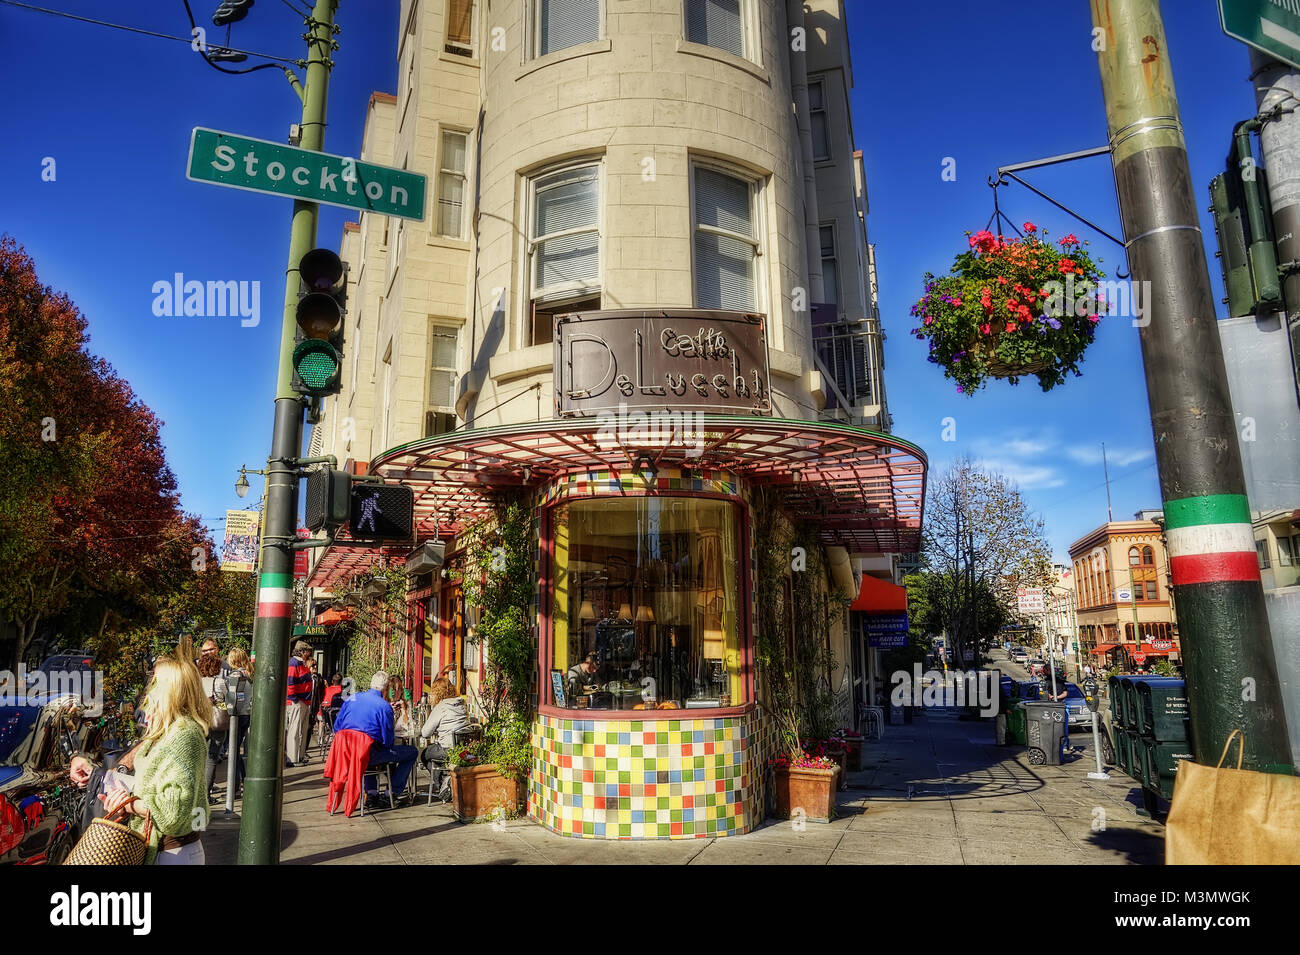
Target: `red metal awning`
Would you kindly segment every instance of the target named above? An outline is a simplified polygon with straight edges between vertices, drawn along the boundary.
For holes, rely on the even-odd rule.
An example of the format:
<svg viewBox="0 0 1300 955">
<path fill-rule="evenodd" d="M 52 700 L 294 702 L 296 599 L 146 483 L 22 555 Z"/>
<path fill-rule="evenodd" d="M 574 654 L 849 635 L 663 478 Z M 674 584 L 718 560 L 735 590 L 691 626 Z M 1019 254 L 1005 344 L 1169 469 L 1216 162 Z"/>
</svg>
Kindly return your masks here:
<svg viewBox="0 0 1300 955">
<path fill-rule="evenodd" d="M 315 623 L 321 625 L 334 625 L 352 619 L 352 613 L 349 611 L 343 612 L 331 608 L 326 610 L 317 616 Z"/>
<path fill-rule="evenodd" d="M 1154 655 L 1164 655 L 1166 656 L 1178 651 L 1176 645 L 1167 649 L 1156 649 L 1149 643 L 1143 643 L 1136 647 L 1130 647 L 1129 649 L 1132 654 L 1137 652 Z"/>
<path fill-rule="evenodd" d="M 850 606 L 849 610 L 873 613 L 905 613 L 907 609 L 907 596 L 905 587 L 864 574 L 861 583 L 859 593 Z"/>
<path fill-rule="evenodd" d="M 1093 654 L 1103 654 L 1115 648 L 1118 645 L 1114 643 L 1104 643 L 1106 644 L 1101 644 L 1089 651 Z"/>
<path fill-rule="evenodd" d="M 390 449 L 370 463 L 369 473 L 413 487 L 418 539 L 456 533 L 490 515 L 497 492 L 506 487 L 539 486 L 567 474 L 610 472 L 611 481 L 664 468 L 733 472 L 752 484 L 771 486 L 779 492 L 785 514 L 817 523 L 822 543 L 844 546 L 851 554 L 910 553 L 919 550 L 927 461 L 922 449 L 895 437 L 840 423 L 701 414 L 684 416 L 691 438 L 656 437 L 656 415 L 646 415 L 643 428 L 612 426 L 601 417 L 552 420 L 448 433 Z M 346 532 L 339 534 L 313 570 L 308 584 L 330 590 L 342 579 L 375 566 L 409 548 L 390 548 L 385 555 L 371 548 L 349 547 Z M 654 485 L 661 490 L 672 491 L 668 478 Z"/>
</svg>

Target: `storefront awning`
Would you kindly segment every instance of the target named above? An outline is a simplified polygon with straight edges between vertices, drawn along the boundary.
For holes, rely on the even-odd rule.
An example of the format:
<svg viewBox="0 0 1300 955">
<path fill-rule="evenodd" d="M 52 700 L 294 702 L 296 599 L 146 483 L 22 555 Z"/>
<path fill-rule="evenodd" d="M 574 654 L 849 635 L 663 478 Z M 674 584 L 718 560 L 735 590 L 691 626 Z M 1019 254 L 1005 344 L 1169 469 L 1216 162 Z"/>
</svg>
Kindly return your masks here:
<svg viewBox="0 0 1300 955">
<path fill-rule="evenodd" d="M 503 487 L 540 486 L 567 474 L 610 472 L 611 481 L 637 474 L 653 476 L 658 469 L 729 470 L 750 483 L 775 488 L 786 515 L 817 524 L 824 544 L 844 546 L 850 554 L 909 553 L 919 550 L 927 461 L 919 447 L 892 436 L 840 423 L 704 414 L 627 415 L 628 421 L 581 417 L 453 432 L 390 449 L 370 463 L 369 473 L 413 487 L 419 540 L 454 534 L 490 515 L 496 495 Z M 312 570 L 308 584 L 330 590 L 342 579 L 383 562 L 375 549 L 350 546 L 344 531 Z M 389 548 L 388 555 L 406 554 L 410 547 Z M 657 487 L 672 490 L 668 479 L 659 479 Z"/>
<path fill-rule="evenodd" d="M 350 611 L 344 612 L 331 608 L 318 615 L 315 622 L 322 625 L 334 625 L 351 619 L 352 615 Z"/>
<path fill-rule="evenodd" d="M 905 613 L 907 609 L 907 596 L 905 587 L 864 574 L 861 583 L 858 595 L 850 606 L 850 610 L 871 613 Z"/>
<path fill-rule="evenodd" d="M 1103 654 L 1115 648 L 1118 644 L 1110 643 L 1104 643 L 1106 644 L 1101 644 L 1089 651 L 1093 654 Z"/>
<path fill-rule="evenodd" d="M 1143 643 L 1136 647 L 1129 647 L 1130 653 L 1141 653 L 1151 655 L 1163 655 L 1167 656 L 1178 651 L 1176 646 L 1164 649 L 1155 649 L 1150 643 Z"/>
</svg>

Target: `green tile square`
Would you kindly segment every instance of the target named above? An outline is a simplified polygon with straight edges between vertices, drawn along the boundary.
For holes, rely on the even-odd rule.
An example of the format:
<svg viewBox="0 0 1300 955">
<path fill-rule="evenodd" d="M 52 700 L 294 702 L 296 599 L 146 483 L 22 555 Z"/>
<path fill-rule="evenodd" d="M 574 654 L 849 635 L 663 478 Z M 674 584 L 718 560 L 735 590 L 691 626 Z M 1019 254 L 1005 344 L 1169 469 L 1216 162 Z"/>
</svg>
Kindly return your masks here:
<svg viewBox="0 0 1300 955">
<path fill-rule="evenodd" d="M 655 771 L 657 768 L 657 760 L 654 758 L 646 758 L 644 762 L 644 771 Z"/>
<path fill-rule="evenodd" d="M 670 720 L 668 728 L 670 732 L 676 732 L 681 730 L 681 724 L 679 720 Z"/>
<path fill-rule="evenodd" d="M 605 781 L 605 772 L 602 770 L 596 770 L 593 775 L 593 779 L 596 784 L 603 784 Z"/>
<path fill-rule="evenodd" d="M 668 796 L 657 797 L 657 808 L 661 810 L 669 809 L 670 801 Z"/>
<path fill-rule="evenodd" d="M 666 745 L 669 743 L 668 732 L 656 732 L 656 745 Z"/>
<path fill-rule="evenodd" d="M 619 784 L 631 784 L 631 771 L 621 771 L 617 773 Z"/>
<path fill-rule="evenodd" d="M 604 769 L 607 771 L 617 771 L 618 767 L 618 760 L 614 757 L 608 757 L 604 759 Z"/>
<path fill-rule="evenodd" d="M 717 822 L 713 818 L 706 821 L 706 829 L 705 827 L 706 834 L 712 834 L 716 832 L 717 826 Z"/>
<path fill-rule="evenodd" d="M 630 723 L 631 727 L 631 732 L 643 732 L 643 721 L 634 721 Z"/>
<path fill-rule="evenodd" d="M 661 837 L 669 837 L 671 834 L 670 824 L 666 823 L 659 823 L 657 826 L 657 835 Z"/>
<path fill-rule="evenodd" d="M 695 822 L 689 821 L 684 823 L 683 830 L 685 835 L 695 835 Z"/>
<path fill-rule="evenodd" d="M 644 747 L 640 745 L 635 745 L 631 747 L 631 756 L 634 758 L 641 758 L 644 754 Z"/>
<path fill-rule="evenodd" d="M 674 809 L 670 811 L 670 822 L 682 822 L 683 815 L 683 811 L 679 809 Z"/>
<path fill-rule="evenodd" d="M 583 822 L 583 835 L 594 835 L 594 824 L 591 822 Z"/>
<path fill-rule="evenodd" d="M 582 734 L 582 745 L 586 746 L 595 744 L 595 733 L 591 731 L 584 731 Z"/>
<path fill-rule="evenodd" d="M 622 836 L 631 837 L 631 823 L 620 823 L 618 826 L 618 835 Z"/>
<path fill-rule="evenodd" d="M 705 766 L 705 758 L 701 756 L 702 757 L 695 757 L 693 761 L 693 767 L 697 769 L 703 769 Z"/>
<path fill-rule="evenodd" d="M 714 732 L 714 741 L 724 741 L 725 734 L 723 729 L 716 729 Z"/>
</svg>

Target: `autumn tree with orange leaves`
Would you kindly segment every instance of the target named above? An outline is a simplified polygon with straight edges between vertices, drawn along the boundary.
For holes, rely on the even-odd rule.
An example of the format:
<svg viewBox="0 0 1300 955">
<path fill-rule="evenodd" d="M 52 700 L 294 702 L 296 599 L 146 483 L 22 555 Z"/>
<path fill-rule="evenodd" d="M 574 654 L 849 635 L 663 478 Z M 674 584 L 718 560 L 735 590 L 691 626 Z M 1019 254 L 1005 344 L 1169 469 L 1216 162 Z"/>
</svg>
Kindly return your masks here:
<svg viewBox="0 0 1300 955">
<path fill-rule="evenodd" d="M 14 671 L 38 636 L 57 635 L 64 646 L 90 647 L 107 633 L 148 624 L 198 572 L 217 571 L 209 536 L 194 518 L 182 514 L 175 477 L 166 462 L 158 420 L 105 361 L 87 352 L 86 320 L 67 296 L 39 283 L 32 260 L 11 237 L 0 238 L 0 467 L 0 635 L 6 638 L 0 652 Z"/>
</svg>

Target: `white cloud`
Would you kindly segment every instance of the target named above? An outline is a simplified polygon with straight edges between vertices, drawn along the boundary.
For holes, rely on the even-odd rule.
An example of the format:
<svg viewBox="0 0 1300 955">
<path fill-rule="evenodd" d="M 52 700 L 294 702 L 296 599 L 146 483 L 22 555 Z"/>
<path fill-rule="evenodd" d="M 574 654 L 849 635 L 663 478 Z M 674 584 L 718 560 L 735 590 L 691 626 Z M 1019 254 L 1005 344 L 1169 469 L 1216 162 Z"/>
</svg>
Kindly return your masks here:
<svg viewBox="0 0 1300 955">
<path fill-rule="evenodd" d="M 1139 449 L 1107 448 L 1105 457 L 1108 465 L 1124 468 L 1153 458 L 1153 449 Z M 1099 445 L 1076 445 L 1066 449 L 1067 456 L 1078 463 L 1088 465 L 1102 465 L 1102 451 Z"/>
<path fill-rule="evenodd" d="M 1053 467 L 1033 464 L 1027 461 L 996 458 L 981 458 L 978 463 L 988 470 L 1002 474 L 1017 484 L 1021 490 L 1028 490 L 1060 487 L 1066 484 L 1066 479 Z"/>
</svg>

